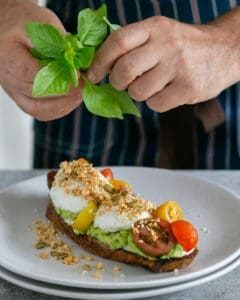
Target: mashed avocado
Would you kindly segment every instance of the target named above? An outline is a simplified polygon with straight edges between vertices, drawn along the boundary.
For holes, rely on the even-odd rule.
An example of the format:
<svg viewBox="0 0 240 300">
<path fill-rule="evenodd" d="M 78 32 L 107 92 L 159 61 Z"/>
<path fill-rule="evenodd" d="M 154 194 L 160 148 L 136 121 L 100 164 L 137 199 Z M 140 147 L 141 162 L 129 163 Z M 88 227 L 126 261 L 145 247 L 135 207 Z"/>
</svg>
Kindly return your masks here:
<svg viewBox="0 0 240 300">
<path fill-rule="evenodd" d="M 97 227 L 91 226 L 86 233 L 88 235 L 99 240 L 113 250 L 122 249 L 153 260 L 157 258 L 146 255 L 141 249 L 140 249 L 135 245 L 132 239 L 132 235 L 130 230 L 120 230 L 122 231 L 108 233 Z M 183 247 L 179 244 L 176 244 L 172 250 L 167 254 L 160 257 L 162 259 L 181 258 L 184 254 Z M 57 213 L 61 216 L 66 223 L 70 225 L 73 223 L 75 218 L 77 217 L 78 213 L 74 213 L 66 210 L 56 208 Z M 84 234 L 83 232 L 79 232 L 75 230 L 73 231 L 77 234 Z"/>
<path fill-rule="evenodd" d="M 57 213 L 58 213 L 65 222 L 66 223 L 69 225 L 71 225 L 74 221 L 78 214 L 79 213 L 74 213 L 63 209 L 55 208 Z"/>
<path fill-rule="evenodd" d="M 122 249 L 153 260 L 157 258 L 153 257 L 147 255 L 140 249 L 135 245 L 132 239 L 132 235 L 130 230 L 123 230 L 113 233 L 108 233 L 98 228 L 91 226 L 89 230 L 87 231 L 87 235 L 88 235 L 99 240 L 103 243 L 107 245 L 113 250 Z M 168 253 L 166 255 L 159 257 L 162 259 L 166 259 L 177 258 L 182 257 L 184 252 L 182 247 L 180 244 L 176 244 L 172 250 Z"/>
</svg>

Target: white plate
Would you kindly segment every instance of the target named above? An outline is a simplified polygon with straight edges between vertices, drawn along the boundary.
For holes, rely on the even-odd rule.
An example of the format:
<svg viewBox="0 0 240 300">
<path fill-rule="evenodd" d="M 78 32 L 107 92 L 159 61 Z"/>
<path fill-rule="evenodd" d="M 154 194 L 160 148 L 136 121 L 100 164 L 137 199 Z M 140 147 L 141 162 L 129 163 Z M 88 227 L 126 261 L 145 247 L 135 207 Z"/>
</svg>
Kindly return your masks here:
<svg viewBox="0 0 240 300">
<path fill-rule="evenodd" d="M 140 193 L 149 200 L 160 203 L 168 199 L 176 199 L 184 209 L 186 219 L 190 220 L 198 229 L 206 227 L 211 231 L 209 235 L 200 231 L 199 254 L 191 266 L 184 270 L 181 270 L 177 276 L 171 273 L 154 274 L 144 269 L 132 266 L 120 265 L 125 276 L 121 277 L 110 272 L 117 263 L 102 259 L 107 270 L 101 281 L 86 275 L 82 276 L 79 266 L 67 267 L 54 260 L 43 261 L 38 258 L 37 251 L 33 246 L 34 238 L 33 233 L 27 228 L 36 219 L 35 208 L 43 216 L 48 201 L 47 197 L 48 193 L 45 176 L 34 178 L 5 189 L 0 195 L 0 210 L 1 214 L 0 221 L 0 265 L 18 274 L 37 280 L 68 286 L 89 288 L 114 289 L 143 288 L 173 284 L 199 277 L 214 271 L 233 261 L 240 253 L 240 228 L 239 223 L 240 201 L 238 197 L 221 187 L 194 177 L 178 174 L 174 172 L 148 168 L 117 167 L 112 169 L 116 177 L 129 181 L 133 186 L 134 190 Z M 80 252 L 79 246 L 73 245 L 76 253 Z"/>
<path fill-rule="evenodd" d="M 10 272 L 5 269 L 0 267 L 0 277 L 14 284 L 27 289 L 46 294 L 51 295 L 64 297 L 78 299 L 94 299 L 102 300 L 137 299 L 172 293 L 198 286 L 202 284 L 207 283 L 224 275 L 231 271 L 240 265 L 240 258 L 238 258 L 226 266 L 205 276 L 192 280 L 186 282 L 180 283 L 170 286 L 166 286 L 158 288 L 131 290 L 127 291 L 117 290 L 88 290 L 79 288 L 69 287 L 63 287 L 58 285 L 50 284 L 45 283 L 29 279 L 25 277 Z"/>
</svg>

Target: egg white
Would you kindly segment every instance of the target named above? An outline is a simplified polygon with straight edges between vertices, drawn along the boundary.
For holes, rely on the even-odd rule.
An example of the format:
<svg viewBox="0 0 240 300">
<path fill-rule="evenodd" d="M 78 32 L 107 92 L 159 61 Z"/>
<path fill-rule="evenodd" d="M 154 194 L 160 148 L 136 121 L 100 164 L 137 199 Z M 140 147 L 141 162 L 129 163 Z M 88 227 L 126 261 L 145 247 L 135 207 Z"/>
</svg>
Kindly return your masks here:
<svg viewBox="0 0 240 300">
<path fill-rule="evenodd" d="M 59 186 L 53 186 L 50 191 L 50 196 L 55 207 L 55 208 L 62 209 L 75 213 L 79 212 L 86 206 L 88 202 L 81 196 L 76 196 L 70 193 L 66 193 L 64 189 L 65 188 L 63 188 Z"/>
<path fill-rule="evenodd" d="M 94 222 L 94 226 L 99 228 L 107 232 L 114 232 L 122 230 L 126 230 L 131 228 L 132 224 L 138 220 L 146 218 L 150 216 L 150 214 L 146 211 L 144 211 L 130 219 L 127 214 L 127 213 L 118 214 L 116 208 L 106 209 L 103 205 L 98 209 Z"/>
</svg>

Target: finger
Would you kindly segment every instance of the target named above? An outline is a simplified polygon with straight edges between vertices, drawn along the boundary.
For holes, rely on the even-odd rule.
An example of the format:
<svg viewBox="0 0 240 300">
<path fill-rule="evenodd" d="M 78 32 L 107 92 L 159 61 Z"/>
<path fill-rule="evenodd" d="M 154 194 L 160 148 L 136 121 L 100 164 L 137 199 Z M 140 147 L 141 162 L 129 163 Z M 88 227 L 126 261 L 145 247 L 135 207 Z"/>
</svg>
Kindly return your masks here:
<svg viewBox="0 0 240 300">
<path fill-rule="evenodd" d="M 129 51 L 146 43 L 150 36 L 150 31 L 146 28 L 146 24 L 143 20 L 142 22 L 134 23 L 124 27 L 113 33 L 108 37 L 102 46 L 98 51 L 94 59 L 93 63 L 88 72 L 87 75 L 90 81 L 94 82 L 98 82 L 102 80 L 107 72 L 110 70 L 116 60 L 121 56 Z"/>
<path fill-rule="evenodd" d="M 177 107 L 183 105 L 188 102 L 188 100 L 189 96 L 188 96 L 185 88 L 181 84 L 176 81 L 174 81 L 170 84 L 160 92 L 156 94 L 149 99 L 148 98 L 147 103 L 148 107 L 155 111 L 161 112 L 165 112 L 172 109 Z"/>
<path fill-rule="evenodd" d="M 20 80 L 27 83 L 32 83 L 34 79 L 34 78 L 41 67 L 36 59 L 35 60 L 27 50 L 26 47 L 20 44 L 15 44 L 15 49 L 11 54 L 11 52 L 5 57 L 9 57 L 6 66 L 6 72 L 10 73 L 16 80 Z"/>
<path fill-rule="evenodd" d="M 32 98 L 32 90 L 33 86 L 31 83 L 27 83 L 20 80 L 16 80 L 16 79 L 10 76 L 6 76 L 6 77 L 2 83 L 2 86 L 8 89 L 9 90 L 16 92 L 14 93 L 19 93 L 25 96 Z M 80 87 L 81 90 L 83 87 L 83 81 L 80 79 L 79 81 L 79 88 L 74 88 L 71 88 L 68 93 L 67 96 L 68 97 L 78 97 L 79 95 L 79 90 Z M 59 96 L 50 96 L 48 97 L 41 97 L 45 99 L 48 98 L 59 98 Z"/>
<path fill-rule="evenodd" d="M 172 81 L 175 75 L 175 73 L 173 69 L 172 70 L 169 64 L 169 66 L 159 63 L 159 64 L 149 71 L 145 73 L 130 84 L 128 88 L 128 90 L 129 96 L 138 101 L 143 101 L 149 98 L 162 90 L 168 83 Z"/>
<path fill-rule="evenodd" d="M 79 91 L 78 97 L 74 96 L 68 97 L 70 96 L 65 96 L 56 98 L 52 98 L 34 99 L 30 97 L 27 97 L 19 93 L 16 93 L 7 89 L 5 89 L 9 95 L 23 111 L 37 119 L 43 121 L 48 121 L 60 118 L 67 115 L 79 106 L 82 101 L 81 92 Z"/>
<path fill-rule="evenodd" d="M 25 96 L 31 97 L 32 93 L 32 84 L 24 82 L 20 80 L 16 80 L 14 77 L 10 76 L 6 76 L 6 77 L 2 83 L 2 86 L 6 88 L 8 88 L 8 90 L 11 90 L 22 94 Z"/>
<path fill-rule="evenodd" d="M 135 49 L 129 52 L 118 59 L 113 68 L 111 72 L 109 77 L 110 81 L 114 87 L 120 90 L 126 89 L 130 83 L 136 79 L 136 78 L 152 68 L 159 62 L 159 57 L 160 55 L 158 51 L 157 52 L 154 43 L 147 43 L 142 46 Z"/>
</svg>

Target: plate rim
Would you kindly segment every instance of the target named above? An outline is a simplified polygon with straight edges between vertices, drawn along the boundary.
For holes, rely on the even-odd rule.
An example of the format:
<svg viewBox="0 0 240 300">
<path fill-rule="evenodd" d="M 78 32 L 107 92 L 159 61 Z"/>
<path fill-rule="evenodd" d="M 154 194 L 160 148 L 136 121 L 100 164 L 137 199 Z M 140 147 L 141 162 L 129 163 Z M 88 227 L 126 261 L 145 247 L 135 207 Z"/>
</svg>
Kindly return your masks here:
<svg viewBox="0 0 240 300">
<path fill-rule="evenodd" d="M 49 283 L 49 284 L 19 275 L 12 272 L 0 266 L 0 278 L 5 280 L 20 287 L 27 289 L 31 291 L 42 293 L 47 295 L 51 295 L 69 298 L 74 299 L 79 299 L 79 297 L 86 299 L 96 299 L 96 297 L 100 300 L 108 300 L 127 299 L 137 299 L 167 294 L 184 290 L 194 287 L 198 286 L 211 281 L 223 276 L 227 274 L 235 269 L 240 266 L 240 256 L 227 265 L 220 269 L 199 278 L 195 278 L 195 279 L 184 282 L 166 286 L 150 289 L 152 288 L 145 289 L 129 290 L 123 291 L 119 289 L 117 293 L 113 288 L 113 293 L 107 293 L 99 294 L 99 290 L 95 289 L 96 293 L 90 292 L 84 292 L 79 288 L 75 287 L 67 287 L 68 290 L 64 289 L 64 287 L 60 285 L 59 286 Z M 40 287 L 37 283 L 41 283 Z M 77 291 L 71 291 L 71 289 L 75 290 Z M 60 289 L 61 293 L 59 294 Z"/>
</svg>

